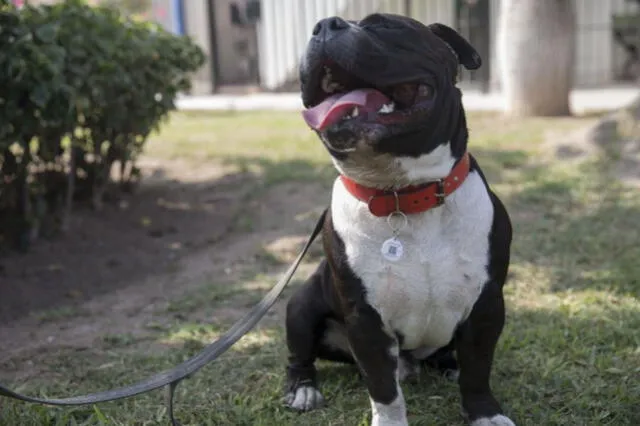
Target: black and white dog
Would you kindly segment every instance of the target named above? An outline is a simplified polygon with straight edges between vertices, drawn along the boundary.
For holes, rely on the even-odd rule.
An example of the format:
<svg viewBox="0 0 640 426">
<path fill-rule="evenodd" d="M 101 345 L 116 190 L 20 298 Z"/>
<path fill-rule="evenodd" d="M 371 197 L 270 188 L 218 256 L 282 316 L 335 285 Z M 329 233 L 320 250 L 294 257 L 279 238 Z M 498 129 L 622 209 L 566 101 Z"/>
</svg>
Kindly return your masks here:
<svg viewBox="0 0 640 426">
<path fill-rule="evenodd" d="M 476 70 L 482 61 L 472 46 L 454 30 L 442 24 L 425 25 L 407 17 L 375 13 L 356 23 L 335 17 L 318 21 L 300 67 L 304 119 L 319 135 L 340 174 L 333 187 L 331 203 L 323 231 L 325 257 L 314 274 L 292 297 L 287 306 L 286 328 L 289 353 L 287 406 L 303 411 L 317 408 L 325 402 L 316 382 L 315 359 L 356 363 L 363 375 L 371 401 L 373 426 L 407 426 L 406 408 L 399 380 L 416 374 L 420 365 L 427 364 L 458 380 L 464 412 L 473 426 L 514 426 L 492 394 L 489 383 L 494 350 L 504 324 L 503 286 L 508 270 L 512 229 L 508 215 L 501 201 L 491 192 L 476 161 L 467 152 L 468 129 L 456 79 L 459 65 Z"/>
</svg>

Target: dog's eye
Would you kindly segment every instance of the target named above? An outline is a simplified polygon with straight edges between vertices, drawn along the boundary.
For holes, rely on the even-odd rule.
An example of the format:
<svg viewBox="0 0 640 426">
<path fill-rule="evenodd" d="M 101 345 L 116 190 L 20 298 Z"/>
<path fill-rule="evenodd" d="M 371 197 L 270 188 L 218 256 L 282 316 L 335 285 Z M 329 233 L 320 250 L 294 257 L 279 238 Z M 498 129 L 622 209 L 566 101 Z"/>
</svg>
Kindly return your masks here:
<svg viewBox="0 0 640 426">
<path fill-rule="evenodd" d="M 399 84 L 387 89 L 384 93 L 388 93 L 395 103 L 398 108 L 408 108 L 418 102 L 430 99 L 434 96 L 434 91 L 432 87 L 425 83 L 405 83 L 403 84 Z"/>
<path fill-rule="evenodd" d="M 404 84 L 400 84 L 393 87 L 392 98 L 396 103 L 400 107 L 408 107 L 414 104 L 417 95 L 418 85 L 414 83 L 406 83 Z"/>
<path fill-rule="evenodd" d="M 430 86 L 429 86 L 425 84 L 420 84 L 418 87 L 418 97 L 424 98 L 428 98 L 432 96 L 433 92 Z"/>
</svg>

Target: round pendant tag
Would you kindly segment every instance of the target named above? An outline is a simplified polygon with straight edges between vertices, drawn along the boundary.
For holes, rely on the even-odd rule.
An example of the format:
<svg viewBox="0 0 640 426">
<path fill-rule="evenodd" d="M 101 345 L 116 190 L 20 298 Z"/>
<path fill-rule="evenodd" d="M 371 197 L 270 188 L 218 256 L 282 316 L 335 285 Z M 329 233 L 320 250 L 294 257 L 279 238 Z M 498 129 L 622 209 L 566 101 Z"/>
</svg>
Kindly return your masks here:
<svg viewBox="0 0 640 426">
<path fill-rule="evenodd" d="M 384 242 L 381 248 L 381 251 L 384 258 L 390 261 L 396 261 L 400 259 L 403 255 L 403 245 L 398 239 L 394 237 L 389 239 Z"/>
</svg>

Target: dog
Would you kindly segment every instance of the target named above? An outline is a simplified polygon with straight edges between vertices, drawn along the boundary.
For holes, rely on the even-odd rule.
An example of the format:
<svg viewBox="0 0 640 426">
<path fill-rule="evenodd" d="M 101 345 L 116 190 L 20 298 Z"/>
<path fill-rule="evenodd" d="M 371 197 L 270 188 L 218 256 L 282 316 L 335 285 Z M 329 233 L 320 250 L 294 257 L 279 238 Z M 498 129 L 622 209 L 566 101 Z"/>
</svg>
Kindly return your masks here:
<svg viewBox="0 0 640 426">
<path fill-rule="evenodd" d="M 405 403 L 399 381 L 417 376 L 420 366 L 431 366 L 459 383 L 463 413 L 472 426 L 513 426 L 490 390 L 490 375 L 495 347 L 506 321 L 502 290 L 509 266 L 512 227 L 506 208 L 489 187 L 476 160 L 467 151 L 468 130 L 460 92 L 456 85 L 459 66 L 477 70 L 482 60 L 470 43 L 448 26 L 436 23 L 427 26 L 408 17 L 375 13 L 357 22 L 334 17 L 318 21 L 300 64 L 300 77 L 304 120 L 319 136 L 340 175 L 333 185 L 331 201 L 322 231 L 324 256 L 314 273 L 288 300 L 286 314 L 286 340 L 289 353 L 284 403 L 295 410 L 306 411 L 321 407 L 325 401 L 318 388 L 314 362 L 318 359 L 357 364 L 370 396 L 373 426 L 400 426 L 408 424 Z"/>
</svg>

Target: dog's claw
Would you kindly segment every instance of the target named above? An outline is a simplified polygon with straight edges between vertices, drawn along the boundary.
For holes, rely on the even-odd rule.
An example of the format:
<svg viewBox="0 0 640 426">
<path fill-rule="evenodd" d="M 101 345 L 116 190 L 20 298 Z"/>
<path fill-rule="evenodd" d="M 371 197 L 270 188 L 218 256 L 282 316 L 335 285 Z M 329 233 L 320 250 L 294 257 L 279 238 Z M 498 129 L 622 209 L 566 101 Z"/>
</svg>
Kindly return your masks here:
<svg viewBox="0 0 640 426">
<path fill-rule="evenodd" d="M 320 392 L 315 388 L 311 386 L 300 386 L 294 391 L 287 393 L 284 399 L 284 404 L 288 407 L 300 411 L 309 411 L 324 406 L 325 402 L 324 398 Z"/>
</svg>

